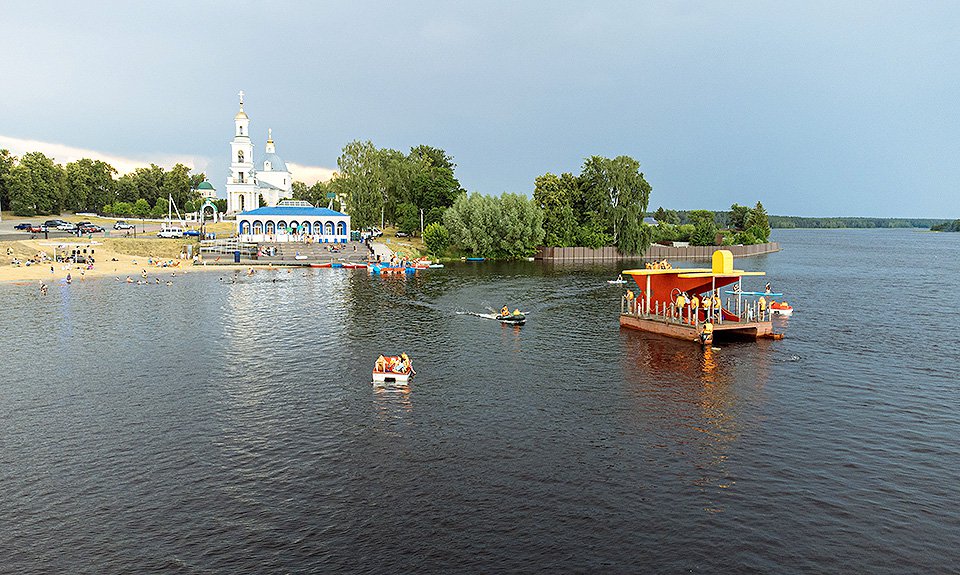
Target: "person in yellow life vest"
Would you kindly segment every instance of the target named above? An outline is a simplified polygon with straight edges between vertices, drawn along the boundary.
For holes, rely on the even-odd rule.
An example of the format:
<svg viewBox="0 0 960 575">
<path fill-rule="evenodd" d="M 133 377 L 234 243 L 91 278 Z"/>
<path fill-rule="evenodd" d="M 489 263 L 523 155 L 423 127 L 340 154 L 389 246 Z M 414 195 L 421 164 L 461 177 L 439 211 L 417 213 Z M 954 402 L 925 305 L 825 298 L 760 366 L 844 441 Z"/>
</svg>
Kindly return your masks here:
<svg viewBox="0 0 960 575">
<path fill-rule="evenodd" d="M 715 293 L 712 299 L 712 305 L 714 312 L 719 319 L 722 315 L 722 304 L 721 299 L 719 295 Z"/>
<path fill-rule="evenodd" d="M 701 301 L 702 306 L 704 310 L 705 321 L 711 321 L 712 305 L 712 298 L 708 295 L 704 295 Z"/>
<path fill-rule="evenodd" d="M 376 361 L 374 371 L 385 372 L 387 365 L 386 358 L 381 354 Z"/>
<path fill-rule="evenodd" d="M 686 296 L 681 292 L 677 297 L 675 304 L 676 309 L 678 318 L 682 318 L 682 312 L 684 307 L 687 303 Z"/>
<path fill-rule="evenodd" d="M 635 296 L 633 291 L 628 289 L 625 295 L 625 298 L 627 306 L 627 313 L 633 313 L 634 302 Z"/>
<path fill-rule="evenodd" d="M 522 314 L 519 309 L 515 309 L 513 313 L 514 316 L 518 316 L 522 315 Z"/>
<path fill-rule="evenodd" d="M 767 303 L 766 299 L 761 295 L 758 300 L 758 308 L 761 321 L 765 313 L 767 307 Z"/>
<path fill-rule="evenodd" d="M 700 300 L 696 294 L 694 294 L 690 301 L 691 315 L 695 323 L 699 318 L 698 313 L 700 305 Z"/>
<path fill-rule="evenodd" d="M 505 305 L 501 308 L 500 312 L 500 316 L 508 316 L 510 312 L 509 313 L 509 308 Z"/>
</svg>

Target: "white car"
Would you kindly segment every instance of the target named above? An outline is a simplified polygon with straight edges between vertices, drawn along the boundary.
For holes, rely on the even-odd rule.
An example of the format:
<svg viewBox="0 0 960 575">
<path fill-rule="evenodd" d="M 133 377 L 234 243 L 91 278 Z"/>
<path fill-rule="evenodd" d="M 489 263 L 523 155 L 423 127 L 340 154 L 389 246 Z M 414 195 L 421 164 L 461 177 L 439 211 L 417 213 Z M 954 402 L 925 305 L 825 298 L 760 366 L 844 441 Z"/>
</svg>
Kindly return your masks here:
<svg viewBox="0 0 960 575">
<path fill-rule="evenodd" d="M 75 224 L 67 222 L 62 222 L 56 226 L 56 230 L 65 231 L 71 232 L 76 231 L 77 227 Z"/>
<path fill-rule="evenodd" d="M 176 227 L 168 227 L 160 230 L 157 235 L 161 238 L 182 238 L 184 233 L 182 228 Z"/>
<path fill-rule="evenodd" d="M 134 225 L 121 220 L 116 222 L 113 227 L 116 230 L 134 229 Z"/>
</svg>

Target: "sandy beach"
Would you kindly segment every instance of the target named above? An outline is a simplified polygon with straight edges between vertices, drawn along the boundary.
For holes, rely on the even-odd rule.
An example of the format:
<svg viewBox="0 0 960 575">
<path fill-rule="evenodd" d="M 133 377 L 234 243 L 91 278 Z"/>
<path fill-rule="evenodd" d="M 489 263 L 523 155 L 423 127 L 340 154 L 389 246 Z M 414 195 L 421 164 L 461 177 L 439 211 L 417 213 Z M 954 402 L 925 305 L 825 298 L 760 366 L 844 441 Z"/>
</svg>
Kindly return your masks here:
<svg viewBox="0 0 960 575">
<path fill-rule="evenodd" d="M 69 273 L 74 281 L 90 278 L 110 276 L 124 280 L 127 276 L 140 281 L 145 270 L 150 281 L 155 281 L 155 277 L 168 278 L 173 274 L 180 274 L 214 270 L 222 272 L 245 268 L 238 265 L 195 265 L 191 259 L 179 259 L 179 253 L 170 258 L 170 252 L 180 250 L 180 245 L 156 244 L 156 255 L 134 255 L 119 252 L 114 245 L 99 239 L 75 241 L 34 239 L 0 242 L 0 282 L 29 283 L 43 282 L 48 283 L 65 279 Z M 93 265 L 48 261 L 26 265 L 28 259 L 37 260 L 41 252 L 52 261 L 55 252 L 62 255 L 71 253 L 79 249 L 81 254 L 92 255 L 95 261 Z M 11 264 L 14 259 L 24 262 L 19 266 Z"/>
</svg>

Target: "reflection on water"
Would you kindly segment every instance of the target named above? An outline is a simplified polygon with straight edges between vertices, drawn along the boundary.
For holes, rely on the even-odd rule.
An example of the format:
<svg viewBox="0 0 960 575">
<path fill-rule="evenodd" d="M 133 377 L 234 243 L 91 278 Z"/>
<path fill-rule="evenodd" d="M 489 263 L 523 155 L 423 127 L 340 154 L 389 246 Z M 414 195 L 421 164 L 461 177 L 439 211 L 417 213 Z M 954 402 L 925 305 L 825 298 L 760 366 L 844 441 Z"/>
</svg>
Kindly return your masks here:
<svg viewBox="0 0 960 575">
<path fill-rule="evenodd" d="M 735 451 L 744 426 L 743 416 L 753 410 L 748 403 L 762 400 L 762 390 L 769 373 L 769 355 L 765 346 L 750 344 L 731 345 L 721 348 L 693 345 L 687 342 L 623 328 L 621 335 L 622 366 L 625 381 L 629 384 L 638 409 L 649 417 L 652 413 L 661 435 L 673 438 L 672 442 L 660 443 L 660 448 L 668 452 L 667 458 L 677 456 L 685 462 L 685 470 L 680 473 L 692 484 L 705 489 L 726 489 L 736 482 L 726 463 Z M 713 497 L 708 507 L 711 511 L 722 511 L 722 506 Z M 665 427 L 675 428 L 667 434 L 661 430 Z"/>
</svg>

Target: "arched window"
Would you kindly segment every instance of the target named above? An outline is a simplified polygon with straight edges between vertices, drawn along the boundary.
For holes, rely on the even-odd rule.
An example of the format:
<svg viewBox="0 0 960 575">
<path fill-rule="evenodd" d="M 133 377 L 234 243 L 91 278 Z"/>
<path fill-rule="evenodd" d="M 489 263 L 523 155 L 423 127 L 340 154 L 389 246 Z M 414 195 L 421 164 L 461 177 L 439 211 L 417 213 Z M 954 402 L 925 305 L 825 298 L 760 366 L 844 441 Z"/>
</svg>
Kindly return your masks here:
<svg viewBox="0 0 960 575">
<path fill-rule="evenodd" d="M 287 225 L 285 221 L 281 220 L 277 222 L 277 233 L 287 233 L 286 229 Z"/>
<path fill-rule="evenodd" d="M 274 222 L 272 221 L 268 221 L 265 228 L 267 234 L 275 234 L 276 226 Z"/>
<path fill-rule="evenodd" d="M 237 155 L 237 159 L 238 163 L 243 163 L 244 161 L 244 154 L 242 150 L 239 150 Z"/>
<path fill-rule="evenodd" d="M 337 235 L 343 236 L 346 235 L 346 229 L 345 222 L 342 221 L 337 223 Z"/>
<path fill-rule="evenodd" d="M 263 232 L 263 224 L 262 222 L 258 220 L 259 221 L 254 221 L 252 226 L 253 234 L 258 235 L 262 234 Z"/>
<path fill-rule="evenodd" d="M 334 233 L 334 225 L 332 221 L 327 221 L 325 224 L 325 234 L 329 235 L 333 235 Z"/>
<path fill-rule="evenodd" d="M 249 221 L 243 220 L 240 223 L 240 234 L 249 234 L 250 232 L 250 225 Z"/>
<path fill-rule="evenodd" d="M 292 234 L 298 233 L 299 223 L 296 221 L 291 221 L 288 225 L 288 227 L 290 231 L 290 233 L 294 233 Z"/>
</svg>

